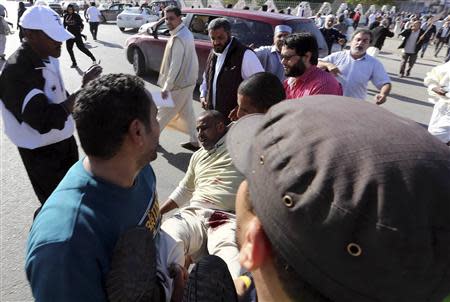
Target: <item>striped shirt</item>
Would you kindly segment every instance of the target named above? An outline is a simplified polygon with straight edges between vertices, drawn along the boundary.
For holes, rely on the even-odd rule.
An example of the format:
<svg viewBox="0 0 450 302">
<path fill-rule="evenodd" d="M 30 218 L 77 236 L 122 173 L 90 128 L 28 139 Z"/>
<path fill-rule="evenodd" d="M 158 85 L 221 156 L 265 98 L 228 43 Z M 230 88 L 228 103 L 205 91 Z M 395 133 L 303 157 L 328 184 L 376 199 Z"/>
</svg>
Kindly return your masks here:
<svg viewBox="0 0 450 302">
<path fill-rule="evenodd" d="M 286 94 L 286 99 L 293 99 L 303 97 L 303 96 L 323 94 L 338 95 L 343 95 L 342 87 L 336 79 L 332 75 L 327 72 L 320 69 L 317 66 L 313 65 L 300 76 L 295 78 L 289 78 L 283 82 Z"/>
</svg>

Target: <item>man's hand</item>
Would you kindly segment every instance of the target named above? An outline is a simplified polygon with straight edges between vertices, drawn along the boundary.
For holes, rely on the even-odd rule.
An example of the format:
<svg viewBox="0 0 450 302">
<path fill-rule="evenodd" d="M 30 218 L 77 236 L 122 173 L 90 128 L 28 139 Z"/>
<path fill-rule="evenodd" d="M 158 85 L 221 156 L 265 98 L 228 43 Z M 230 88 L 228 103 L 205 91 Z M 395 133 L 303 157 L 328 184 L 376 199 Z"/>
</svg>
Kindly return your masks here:
<svg viewBox="0 0 450 302">
<path fill-rule="evenodd" d="M 431 90 L 434 92 L 439 95 L 444 96 L 446 96 L 444 95 L 448 92 L 441 87 L 435 87 Z"/>
<path fill-rule="evenodd" d="M 103 70 L 101 66 L 97 64 L 93 64 L 95 65 L 90 66 L 88 70 L 84 73 L 82 80 L 82 87 L 83 87 L 91 81 L 99 77 Z"/>
<path fill-rule="evenodd" d="M 178 264 L 174 263 L 170 266 L 169 271 L 170 276 L 173 280 L 173 294 L 172 292 L 171 302 L 181 302 L 183 298 L 184 289 L 188 279 L 188 271 L 182 266 Z"/>
<path fill-rule="evenodd" d="M 206 98 L 204 97 L 200 97 L 200 99 L 201 107 L 206 110 L 208 109 L 207 104 Z"/>
<path fill-rule="evenodd" d="M 336 76 L 340 74 L 341 74 L 341 72 L 337 66 L 331 63 L 328 63 L 327 66 L 328 71 L 334 75 Z"/>
<path fill-rule="evenodd" d="M 376 94 L 375 97 L 376 104 L 379 105 L 384 104 L 382 103 L 386 102 L 387 96 L 382 94 Z"/>
<path fill-rule="evenodd" d="M 161 206 L 160 210 L 160 214 L 163 215 L 168 212 L 174 209 L 178 208 L 178 206 L 173 200 L 169 199 Z"/>
<path fill-rule="evenodd" d="M 345 45 L 346 41 L 345 39 L 341 38 L 339 39 L 338 40 L 338 44 L 342 46 L 343 45 Z"/>
<path fill-rule="evenodd" d="M 238 116 L 237 115 L 238 109 L 239 107 L 237 106 L 229 113 L 228 118 L 232 121 L 236 121 L 238 120 Z"/>
<path fill-rule="evenodd" d="M 161 96 L 163 99 L 167 99 L 169 94 L 168 91 L 163 91 L 165 90 L 161 91 Z"/>
</svg>

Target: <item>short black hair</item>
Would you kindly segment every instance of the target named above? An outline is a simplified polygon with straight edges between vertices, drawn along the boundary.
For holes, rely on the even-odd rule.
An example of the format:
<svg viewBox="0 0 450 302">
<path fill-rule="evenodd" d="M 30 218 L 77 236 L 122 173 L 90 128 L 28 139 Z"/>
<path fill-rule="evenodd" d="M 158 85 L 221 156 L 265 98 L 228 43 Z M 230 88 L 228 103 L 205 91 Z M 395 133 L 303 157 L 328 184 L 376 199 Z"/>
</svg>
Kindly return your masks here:
<svg viewBox="0 0 450 302">
<path fill-rule="evenodd" d="M 307 52 L 311 52 L 311 56 L 310 63 L 314 65 L 318 65 L 318 59 L 319 53 L 318 44 L 316 38 L 310 33 L 304 32 L 300 32 L 302 33 L 297 33 L 289 35 L 284 41 L 284 44 L 287 48 L 294 49 L 297 55 L 302 56 L 306 54 Z"/>
<path fill-rule="evenodd" d="M 208 26 L 208 31 L 213 30 L 217 30 L 221 28 L 223 28 L 225 32 L 231 32 L 231 27 L 230 23 L 227 19 L 223 18 L 216 18 L 211 21 Z"/>
<path fill-rule="evenodd" d="M 177 17 L 181 16 L 181 12 L 180 8 L 177 7 L 173 5 L 170 5 L 165 8 L 165 13 L 169 13 L 170 12 L 174 13 Z"/>
<path fill-rule="evenodd" d="M 360 34 L 369 35 L 370 39 L 370 43 L 372 42 L 373 38 L 373 34 L 371 30 L 365 29 L 359 29 L 355 31 L 354 31 L 352 35 L 351 40 L 352 41 L 356 35 Z"/>
<path fill-rule="evenodd" d="M 242 82 L 241 83 L 238 88 L 238 94 L 249 97 L 252 103 L 252 105 L 262 112 L 266 112 L 270 107 L 280 102 L 286 98 L 284 87 L 278 77 L 271 73 L 267 72 L 261 72 L 254 74 L 250 77 Z"/>
<path fill-rule="evenodd" d="M 139 77 L 120 73 L 121 74 L 110 74 L 102 76 L 92 81 L 84 88 L 80 92 L 76 97 L 73 114 L 81 145 L 87 155 L 101 158 L 106 160 L 112 158 L 120 149 L 123 143 L 124 138 L 132 121 L 137 119 L 145 125 L 150 132 L 150 109 L 154 105 L 150 94 L 146 92 L 143 80 Z"/>
<path fill-rule="evenodd" d="M 210 117 L 211 118 L 217 123 L 222 123 L 226 125 L 226 120 L 223 114 L 220 112 L 216 110 L 206 110 L 201 113 L 200 114 L 197 118 L 198 119 L 206 117 Z"/>
</svg>

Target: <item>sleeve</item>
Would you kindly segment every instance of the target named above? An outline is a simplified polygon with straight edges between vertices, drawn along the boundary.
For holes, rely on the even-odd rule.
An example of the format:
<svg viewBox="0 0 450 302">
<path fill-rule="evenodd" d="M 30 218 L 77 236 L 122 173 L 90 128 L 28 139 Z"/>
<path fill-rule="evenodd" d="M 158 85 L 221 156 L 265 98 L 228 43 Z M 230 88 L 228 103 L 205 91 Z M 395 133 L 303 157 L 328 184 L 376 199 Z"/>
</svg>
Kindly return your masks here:
<svg viewBox="0 0 450 302">
<path fill-rule="evenodd" d="M 337 55 L 338 52 L 334 52 L 336 53 L 333 53 L 323 58 L 320 58 L 317 60 L 330 63 L 334 64 L 336 63 L 336 59 Z"/>
<path fill-rule="evenodd" d="M 438 97 L 438 95 L 431 89 L 433 89 L 440 86 L 441 75 L 438 69 L 439 68 L 434 67 L 431 71 L 427 73 L 425 79 L 424 78 L 424 83 L 427 87 L 428 94 L 431 96 Z"/>
<path fill-rule="evenodd" d="M 200 92 L 200 97 L 206 97 L 207 91 L 206 74 L 204 71 L 203 74 L 202 79 L 203 79 L 201 84 L 199 88 Z"/>
<path fill-rule="evenodd" d="M 16 115 L 21 116 L 22 120 L 28 124 L 28 125 L 42 134 L 46 133 L 54 129 L 63 129 L 68 118 L 69 114 L 63 105 L 50 103 L 43 90 L 39 89 L 37 84 L 33 82 L 32 76 L 28 77 L 19 75 L 4 75 L 2 78 L 0 87 L 3 91 L 2 95 L 2 99 L 7 109 Z M 3 89 L 3 87 L 13 87 L 16 89 Z M 12 106 L 20 106 L 13 111 Z"/>
<path fill-rule="evenodd" d="M 87 302 L 102 301 L 106 302 L 106 296 L 102 284 L 102 273 L 96 260 L 85 252 L 90 249 L 86 246 L 75 248 L 68 242 L 58 242 L 41 245 L 29 254 L 26 260 L 26 273 L 35 301 L 39 302 L 48 301 L 57 301 L 74 302 L 83 301 Z"/>
<path fill-rule="evenodd" d="M 183 59 L 184 48 L 181 42 L 178 38 L 174 38 L 171 48 L 170 66 L 166 80 L 162 88 L 163 91 L 169 91 L 173 89 L 176 78 L 181 68 Z"/>
<path fill-rule="evenodd" d="M 254 74 L 260 72 L 264 72 L 264 69 L 255 53 L 251 50 L 249 50 L 249 49 L 245 51 L 242 64 L 241 75 L 244 80 L 248 78 Z"/>
<path fill-rule="evenodd" d="M 66 15 L 64 15 L 63 18 L 63 27 L 66 28 L 67 28 L 66 17 Z"/>
<path fill-rule="evenodd" d="M 170 194 L 169 199 L 173 200 L 177 205 L 179 207 L 181 207 L 189 202 L 192 197 L 193 193 L 195 190 L 195 170 L 194 168 L 197 161 L 195 156 L 199 153 L 194 153 L 190 160 L 188 168 L 184 177 L 175 190 Z"/>
<path fill-rule="evenodd" d="M 338 39 L 343 39 L 346 41 L 347 41 L 347 39 L 346 35 L 343 34 L 338 31 L 339 30 L 334 29 L 336 32 L 338 38 L 336 41 L 338 41 Z"/>
<path fill-rule="evenodd" d="M 254 49 L 254 52 L 259 60 L 263 68 L 266 66 L 267 66 L 267 62 L 268 54 L 267 48 L 266 48 L 262 46 L 256 49 Z"/>
<path fill-rule="evenodd" d="M 382 64 L 380 61 L 376 60 L 375 63 L 372 76 L 371 81 L 377 89 L 381 89 L 382 86 L 386 84 L 391 83 L 391 81 Z"/>
</svg>

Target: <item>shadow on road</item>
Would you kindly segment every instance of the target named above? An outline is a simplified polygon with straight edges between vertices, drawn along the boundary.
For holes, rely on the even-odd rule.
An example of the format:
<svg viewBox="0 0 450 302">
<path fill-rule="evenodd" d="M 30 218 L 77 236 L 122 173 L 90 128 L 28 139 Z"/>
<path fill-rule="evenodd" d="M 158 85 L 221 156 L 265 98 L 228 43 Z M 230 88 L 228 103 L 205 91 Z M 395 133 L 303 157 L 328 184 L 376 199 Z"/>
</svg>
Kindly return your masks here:
<svg viewBox="0 0 450 302">
<path fill-rule="evenodd" d="M 395 93 L 391 93 L 389 96 L 389 98 L 391 98 L 395 99 L 399 101 L 411 103 L 428 107 L 433 107 L 434 105 L 426 101 L 421 101 L 408 97 L 399 95 Z"/>
<path fill-rule="evenodd" d="M 417 77 L 399 78 L 396 74 L 392 73 L 388 73 L 388 74 L 393 82 L 403 83 L 404 84 L 413 85 L 419 87 L 425 87 L 423 84 L 423 79 L 417 78 Z M 416 81 L 412 81 L 412 80 L 416 80 Z M 419 82 L 416 82 L 417 80 Z"/>
<path fill-rule="evenodd" d="M 123 49 L 123 46 L 119 44 L 108 42 L 100 40 L 97 40 L 96 42 L 101 44 L 105 46 L 106 47 L 112 48 L 116 48 Z"/>
<path fill-rule="evenodd" d="M 162 157 L 166 159 L 167 160 L 169 164 L 183 172 L 187 170 L 192 153 L 183 152 L 175 154 L 169 152 L 160 145 L 159 145 L 157 149 L 157 152 L 161 153 Z"/>
</svg>

